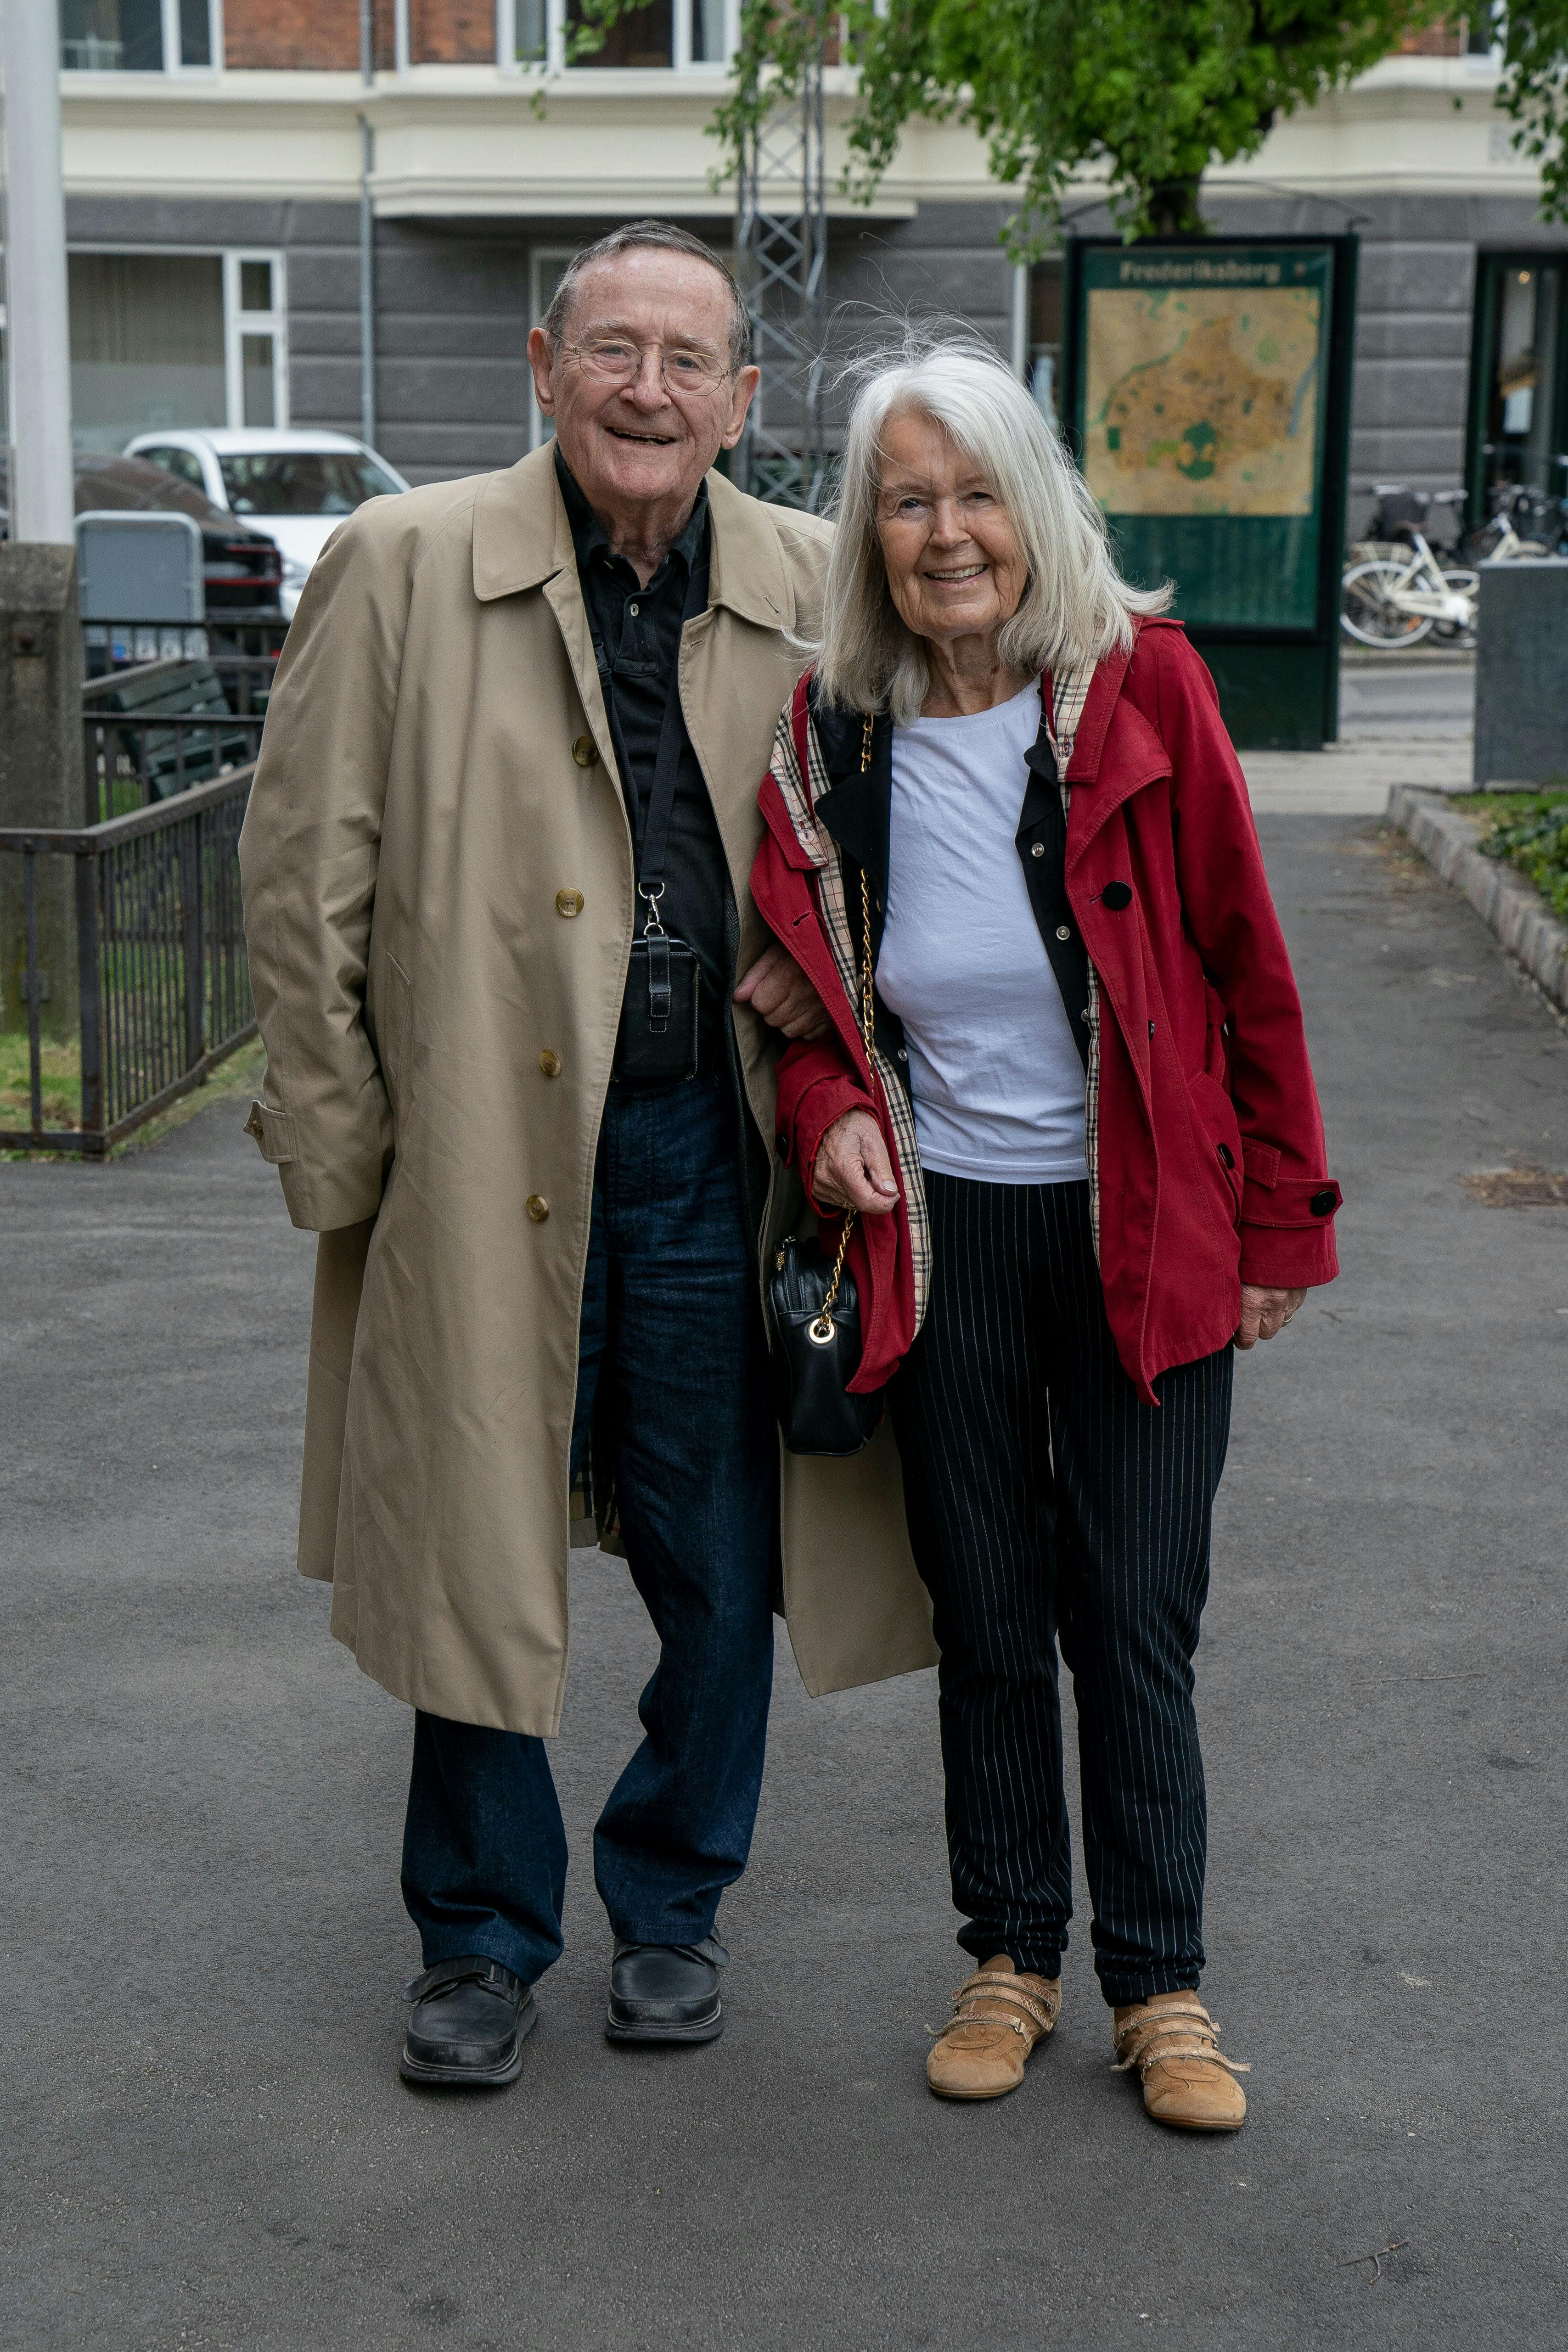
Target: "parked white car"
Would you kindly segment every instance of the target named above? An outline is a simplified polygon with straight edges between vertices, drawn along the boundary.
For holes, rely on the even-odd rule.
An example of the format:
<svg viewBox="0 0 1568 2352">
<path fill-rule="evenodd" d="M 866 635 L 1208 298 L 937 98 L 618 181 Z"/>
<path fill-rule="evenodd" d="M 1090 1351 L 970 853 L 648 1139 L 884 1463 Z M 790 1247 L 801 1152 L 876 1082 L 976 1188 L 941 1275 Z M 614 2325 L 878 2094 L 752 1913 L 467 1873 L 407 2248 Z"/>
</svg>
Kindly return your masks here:
<svg viewBox="0 0 1568 2352">
<path fill-rule="evenodd" d="M 300 428 L 175 428 L 143 434 L 128 442 L 125 453 L 163 468 L 196 487 L 216 505 L 264 530 L 280 550 L 283 566 L 281 609 L 291 619 L 310 569 L 339 522 L 370 498 L 405 491 L 410 485 L 364 443 L 345 435 Z"/>
</svg>

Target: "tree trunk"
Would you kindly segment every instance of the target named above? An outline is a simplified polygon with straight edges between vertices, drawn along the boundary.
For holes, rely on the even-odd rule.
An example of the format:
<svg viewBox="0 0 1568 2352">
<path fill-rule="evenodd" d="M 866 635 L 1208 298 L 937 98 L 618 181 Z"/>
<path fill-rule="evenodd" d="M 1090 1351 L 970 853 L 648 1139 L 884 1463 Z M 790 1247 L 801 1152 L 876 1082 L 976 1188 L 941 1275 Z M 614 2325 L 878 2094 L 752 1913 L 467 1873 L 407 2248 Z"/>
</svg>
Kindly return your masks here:
<svg viewBox="0 0 1568 2352">
<path fill-rule="evenodd" d="M 1159 238 L 1206 235 L 1206 225 L 1198 210 L 1197 200 L 1200 180 L 1196 177 L 1190 180 L 1173 181 L 1157 184 L 1149 191 L 1148 205 L 1151 235 Z"/>
</svg>

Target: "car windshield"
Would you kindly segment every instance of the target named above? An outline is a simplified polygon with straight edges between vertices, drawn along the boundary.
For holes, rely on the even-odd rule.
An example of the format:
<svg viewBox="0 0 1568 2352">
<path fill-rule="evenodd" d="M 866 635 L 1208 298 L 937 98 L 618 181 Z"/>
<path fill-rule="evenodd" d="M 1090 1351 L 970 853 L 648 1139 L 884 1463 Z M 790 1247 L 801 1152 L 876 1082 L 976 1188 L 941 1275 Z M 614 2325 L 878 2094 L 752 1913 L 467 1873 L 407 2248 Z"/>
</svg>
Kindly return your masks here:
<svg viewBox="0 0 1568 2352">
<path fill-rule="evenodd" d="M 358 453 L 296 452 L 221 456 L 220 468 L 230 508 L 236 514 L 278 516 L 345 515 L 371 498 L 397 491 L 399 485 L 374 459 Z"/>
</svg>

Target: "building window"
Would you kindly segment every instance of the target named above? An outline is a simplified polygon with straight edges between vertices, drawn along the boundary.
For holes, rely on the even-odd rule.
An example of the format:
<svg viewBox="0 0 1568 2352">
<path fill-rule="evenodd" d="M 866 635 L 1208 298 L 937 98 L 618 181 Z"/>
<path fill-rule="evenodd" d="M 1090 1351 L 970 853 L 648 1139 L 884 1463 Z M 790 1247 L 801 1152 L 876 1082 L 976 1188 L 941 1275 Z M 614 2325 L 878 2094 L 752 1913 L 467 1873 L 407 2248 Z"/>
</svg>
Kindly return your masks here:
<svg viewBox="0 0 1568 2352">
<path fill-rule="evenodd" d="M 576 70 L 721 70 L 739 42 L 739 0 L 646 0 L 607 29 L 602 48 L 576 61 Z M 556 72 L 564 67 L 567 28 L 583 22 L 578 0 L 498 0 L 497 16 L 500 62 L 508 68 L 544 64 Z"/>
<path fill-rule="evenodd" d="M 230 424 L 258 426 L 287 425 L 289 420 L 286 337 L 281 256 L 233 252 L 224 256 L 226 330 L 226 385 Z"/>
<path fill-rule="evenodd" d="M 1479 8 L 1461 20 L 1462 33 L 1462 55 L 1479 64 L 1490 63 L 1499 57 L 1502 32 L 1500 8 L 1492 6 Z"/>
<path fill-rule="evenodd" d="M 76 250 L 68 256 L 73 435 L 80 447 L 117 451 L 134 435 L 161 428 L 288 424 L 287 356 L 281 256 L 271 253 L 205 254 Z"/>
<path fill-rule="evenodd" d="M 1034 264 L 1028 273 L 1028 304 L 1025 376 L 1038 408 L 1054 425 L 1059 424 L 1061 332 L 1063 298 L 1061 260 L 1058 256 Z"/>
<path fill-rule="evenodd" d="M 1550 252 L 1482 257 L 1479 262 L 1469 486 L 1474 521 L 1484 520 L 1491 492 L 1504 484 L 1521 487 L 1554 500 L 1568 491 L 1568 457 L 1563 455 L 1568 426 L 1568 256 Z"/>
<path fill-rule="evenodd" d="M 219 0 L 60 0 L 61 66 L 67 70 L 95 71 L 171 72 L 212 69 L 220 58 Z"/>
</svg>

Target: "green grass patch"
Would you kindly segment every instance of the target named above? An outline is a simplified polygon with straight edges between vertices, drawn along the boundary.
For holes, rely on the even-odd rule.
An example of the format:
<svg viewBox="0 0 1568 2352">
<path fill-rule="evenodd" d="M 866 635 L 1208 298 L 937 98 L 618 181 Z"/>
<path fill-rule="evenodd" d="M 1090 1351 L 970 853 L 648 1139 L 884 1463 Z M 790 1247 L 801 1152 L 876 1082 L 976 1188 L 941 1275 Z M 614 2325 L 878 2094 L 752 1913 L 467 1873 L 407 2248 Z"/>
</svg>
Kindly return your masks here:
<svg viewBox="0 0 1568 2352">
<path fill-rule="evenodd" d="M 80 1114 L 80 1077 L 79 1047 L 75 1040 L 62 1041 L 45 1037 L 41 1042 L 42 1108 L 46 1128 L 77 1129 Z M 0 1033 L 0 1129 L 30 1129 L 31 1116 L 29 1047 L 26 1033 Z"/>
<path fill-rule="evenodd" d="M 211 1103 L 259 1093 L 265 1068 L 265 1049 L 254 1037 L 216 1066 L 207 1080 L 110 1148 L 110 1159 L 153 1146 Z M 78 1129 L 80 1113 L 79 1050 L 74 1040 L 68 1044 L 46 1039 L 41 1044 L 44 1124 L 50 1129 Z M 26 1034 L 0 1033 L 0 1129 L 27 1130 L 31 1121 Z M 0 1150 L 0 1160 L 79 1161 L 79 1153 L 25 1150 Z"/>
<path fill-rule="evenodd" d="M 1568 788 L 1529 793 L 1470 794 L 1457 798 L 1452 804 L 1481 824 L 1480 849 L 1485 856 L 1514 864 L 1535 885 L 1552 914 L 1568 921 Z"/>
</svg>

